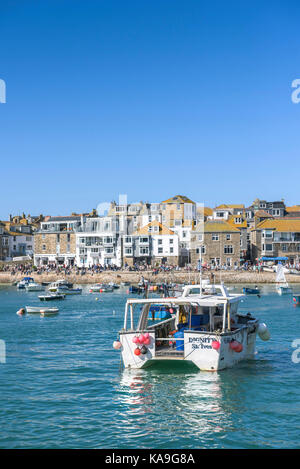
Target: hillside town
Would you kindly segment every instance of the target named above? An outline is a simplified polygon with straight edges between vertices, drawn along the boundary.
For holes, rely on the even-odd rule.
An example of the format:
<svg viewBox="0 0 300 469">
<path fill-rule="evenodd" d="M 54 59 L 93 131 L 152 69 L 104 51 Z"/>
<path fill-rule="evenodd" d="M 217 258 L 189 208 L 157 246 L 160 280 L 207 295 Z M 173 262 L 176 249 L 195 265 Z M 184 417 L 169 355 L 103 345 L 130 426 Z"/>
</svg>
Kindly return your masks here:
<svg viewBox="0 0 300 469">
<path fill-rule="evenodd" d="M 38 269 L 72 268 L 133 269 L 137 267 L 152 268 L 184 268 L 199 269 L 200 263 L 205 268 L 226 269 L 231 270 L 238 269 L 242 266 L 259 266 L 268 261 L 280 261 L 296 269 L 299 269 L 300 241 L 300 205 L 286 206 L 283 200 L 271 202 L 257 199 L 248 207 L 242 204 L 222 204 L 213 208 L 201 205 L 182 195 L 177 195 L 158 203 L 139 202 L 119 204 L 112 202 L 105 214 L 98 215 L 96 208 L 89 213 L 65 215 L 38 216 L 24 215 L 10 216 L 8 221 L 0 221 L 0 258 L 2 269 L 5 264 L 12 261 L 31 262 Z"/>
</svg>

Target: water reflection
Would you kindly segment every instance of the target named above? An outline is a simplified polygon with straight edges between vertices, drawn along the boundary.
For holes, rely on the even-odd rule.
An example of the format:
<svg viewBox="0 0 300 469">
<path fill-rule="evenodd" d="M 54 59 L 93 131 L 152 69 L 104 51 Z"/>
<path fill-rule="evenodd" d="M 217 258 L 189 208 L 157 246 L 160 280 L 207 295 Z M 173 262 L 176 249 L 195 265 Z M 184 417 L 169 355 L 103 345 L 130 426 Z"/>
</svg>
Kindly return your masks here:
<svg viewBox="0 0 300 469">
<path fill-rule="evenodd" d="M 238 379 L 227 370 L 227 376 L 224 372 L 216 373 L 207 372 L 165 373 L 158 370 L 124 370 L 121 376 L 118 398 L 122 409 L 123 428 L 127 429 L 128 435 L 133 429 L 135 434 L 142 434 L 153 438 L 153 434 L 167 445 L 177 440 L 182 442 L 186 440 L 188 446 L 192 440 L 200 446 L 212 444 L 215 435 L 233 431 L 237 422 L 236 415 L 245 411 L 245 391 L 243 387 L 243 380 Z"/>
</svg>

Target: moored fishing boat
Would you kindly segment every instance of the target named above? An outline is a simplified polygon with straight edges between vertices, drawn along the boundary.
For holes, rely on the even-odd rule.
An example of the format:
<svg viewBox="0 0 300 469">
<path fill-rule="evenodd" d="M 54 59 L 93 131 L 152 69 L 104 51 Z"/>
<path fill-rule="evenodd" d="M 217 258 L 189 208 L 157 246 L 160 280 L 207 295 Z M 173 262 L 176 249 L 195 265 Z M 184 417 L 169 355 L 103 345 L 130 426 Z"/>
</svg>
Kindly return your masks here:
<svg viewBox="0 0 300 469">
<path fill-rule="evenodd" d="M 35 282 L 29 282 L 25 287 L 26 291 L 30 292 L 33 291 L 44 291 L 45 289 L 42 285 Z"/>
<path fill-rule="evenodd" d="M 65 299 L 65 294 L 51 293 L 52 294 L 40 295 L 37 297 L 42 301 L 48 301 L 61 300 Z"/>
<path fill-rule="evenodd" d="M 101 292 L 99 293 L 106 292 L 113 292 L 114 289 L 112 285 L 106 284 L 96 284 L 92 286 L 91 285 L 90 290 L 89 288 L 90 293 Z"/>
<path fill-rule="evenodd" d="M 191 362 L 202 370 L 215 371 L 234 366 L 238 362 L 253 357 L 255 350 L 256 334 L 263 340 L 268 340 L 270 336 L 267 326 L 249 313 L 247 315 L 238 313 L 238 306 L 244 295 L 230 294 L 223 284 L 211 286 L 212 294 L 205 292 L 201 285 L 189 285 L 185 287 L 181 296 L 174 298 L 152 298 L 142 299 L 132 298 L 127 300 L 125 309 L 124 326 L 119 333 L 119 339 L 112 344 L 115 349 L 120 349 L 124 366 L 128 368 L 145 368 L 151 366 L 160 361 L 171 363 L 175 361 Z M 151 314 L 151 308 L 160 306 L 168 307 L 169 317 L 158 321 L 152 320 Z M 200 294 L 194 293 L 197 287 Z"/>
<path fill-rule="evenodd" d="M 62 286 L 57 289 L 56 293 L 60 294 L 69 295 L 75 295 L 83 293 L 81 288 L 69 288 L 65 286 Z"/>
<path fill-rule="evenodd" d="M 55 282 L 53 282 L 49 285 L 48 290 L 52 292 L 56 292 L 58 289 L 62 287 L 73 288 L 73 284 L 69 282 L 64 279 L 60 279 L 62 280 L 58 280 Z"/>
<path fill-rule="evenodd" d="M 26 286 L 30 283 L 34 282 L 34 279 L 30 277 L 24 277 L 22 280 L 17 283 L 17 288 L 20 289 L 25 289 Z"/>
</svg>

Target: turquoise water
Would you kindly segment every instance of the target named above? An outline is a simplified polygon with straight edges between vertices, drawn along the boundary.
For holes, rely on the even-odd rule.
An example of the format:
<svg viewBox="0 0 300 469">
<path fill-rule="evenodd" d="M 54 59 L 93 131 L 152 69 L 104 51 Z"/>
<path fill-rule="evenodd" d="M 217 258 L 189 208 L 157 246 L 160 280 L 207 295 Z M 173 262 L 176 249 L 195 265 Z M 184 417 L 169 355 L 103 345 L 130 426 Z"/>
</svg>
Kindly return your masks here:
<svg viewBox="0 0 300 469">
<path fill-rule="evenodd" d="M 164 366 L 154 370 L 124 371 L 120 365 L 120 353 L 111 347 L 122 325 L 126 290 L 119 290 L 114 293 L 89 294 L 86 286 L 81 296 L 71 296 L 62 302 L 57 302 L 61 312 L 58 316 L 42 318 L 38 315 L 17 316 L 16 312 L 21 306 L 43 304 L 36 298 L 39 293 L 18 291 L 13 287 L 0 287 L 0 338 L 6 342 L 6 363 L 0 363 L 0 448 L 153 448 L 157 449 L 226 448 L 299 448 L 300 426 L 300 364 L 292 362 L 292 341 L 300 337 L 300 308 L 293 307 L 291 295 L 279 297 L 272 286 L 264 286 L 261 297 L 247 296 L 241 305 L 241 310 L 252 313 L 268 324 L 272 337 L 268 343 L 257 338 L 257 354 L 255 359 L 218 373 L 212 373 L 172 368 L 171 373 Z"/>
</svg>

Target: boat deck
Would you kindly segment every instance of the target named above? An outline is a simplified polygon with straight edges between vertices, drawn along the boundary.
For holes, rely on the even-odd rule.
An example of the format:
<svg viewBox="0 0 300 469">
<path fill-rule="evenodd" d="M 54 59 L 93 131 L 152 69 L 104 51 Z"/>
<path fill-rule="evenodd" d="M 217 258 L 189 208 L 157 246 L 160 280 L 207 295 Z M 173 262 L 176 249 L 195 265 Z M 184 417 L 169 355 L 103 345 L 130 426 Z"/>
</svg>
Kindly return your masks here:
<svg viewBox="0 0 300 469">
<path fill-rule="evenodd" d="M 161 348 L 156 349 L 155 354 L 155 358 L 160 358 L 179 359 L 183 359 L 184 357 L 184 351 L 180 351 L 175 349 L 173 349 L 170 347 L 162 347 L 164 348 L 159 349 Z"/>
</svg>

